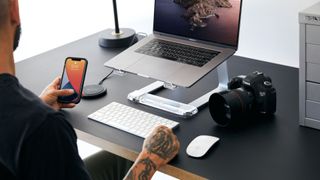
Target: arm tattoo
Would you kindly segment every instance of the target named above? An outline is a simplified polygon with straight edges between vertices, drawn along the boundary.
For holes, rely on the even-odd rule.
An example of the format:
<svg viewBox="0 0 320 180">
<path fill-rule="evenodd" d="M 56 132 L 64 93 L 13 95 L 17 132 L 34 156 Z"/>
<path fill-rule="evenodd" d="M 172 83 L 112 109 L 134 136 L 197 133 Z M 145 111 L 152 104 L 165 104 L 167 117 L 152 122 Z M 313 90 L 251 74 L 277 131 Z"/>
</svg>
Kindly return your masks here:
<svg viewBox="0 0 320 180">
<path fill-rule="evenodd" d="M 150 158 L 145 158 L 147 159 L 143 159 L 140 161 L 138 162 L 144 164 L 145 166 L 144 170 L 139 174 L 138 179 L 141 180 L 147 180 L 151 178 L 150 176 L 154 174 L 149 174 L 152 172 L 156 171 L 156 167 L 155 163 L 150 160 Z"/>
<path fill-rule="evenodd" d="M 166 159 L 164 160 L 171 158 L 172 155 L 175 151 L 174 141 L 172 136 L 167 134 L 164 130 L 160 130 L 157 134 L 153 135 L 150 140 L 150 143 L 146 145 L 146 149 L 150 152 L 156 154 L 163 159 Z"/>
<path fill-rule="evenodd" d="M 134 174 L 132 169 L 130 169 L 128 174 L 127 175 L 124 179 L 129 180 L 134 180 L 135 175 Z"/>
</svg>

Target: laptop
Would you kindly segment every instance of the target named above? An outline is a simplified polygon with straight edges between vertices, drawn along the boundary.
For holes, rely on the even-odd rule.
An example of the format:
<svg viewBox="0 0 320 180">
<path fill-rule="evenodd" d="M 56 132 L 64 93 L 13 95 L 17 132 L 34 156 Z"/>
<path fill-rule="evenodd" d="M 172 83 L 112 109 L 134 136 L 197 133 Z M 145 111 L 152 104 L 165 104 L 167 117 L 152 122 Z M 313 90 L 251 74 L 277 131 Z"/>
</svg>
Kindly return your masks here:
<svg viewBox="0 0 320 180">
<path fill-rule="evenodd" d="M 241 12 L 242 0 L 155 0 L 153 33 L 135 44 L 105 63 L 104 65 L 111 68 L 131 73 L 165 82 L 174 85 L 184 87 L 190 87 L 203 77 L 222 63 L 236 52 L 238 45 Z"/>
</svg>

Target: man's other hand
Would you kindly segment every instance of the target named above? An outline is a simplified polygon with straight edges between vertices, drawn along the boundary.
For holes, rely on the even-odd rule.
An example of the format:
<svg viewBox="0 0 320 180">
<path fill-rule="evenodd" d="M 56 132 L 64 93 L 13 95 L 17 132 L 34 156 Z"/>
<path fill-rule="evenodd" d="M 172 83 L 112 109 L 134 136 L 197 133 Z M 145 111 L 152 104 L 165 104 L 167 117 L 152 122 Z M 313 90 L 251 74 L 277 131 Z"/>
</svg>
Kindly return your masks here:
<svg viewBox="0 0 320 180">
<path fill-rule="evenodd" d="M 74 90 L 70 89 L 64 89 L 60 90 L 60 77 L 57 77 L 54 81 L 45 88 L 41 94 L 40 97 L 45 103 L 51 107 L 56 110 L 58 110 L 62 108 L 71 108 L 75 107 L 76 104 L 72 103 L 67 104 L 61 103 L 58 102 L 58 96 L 68 96 L 74 94 Z"/>
</svg>

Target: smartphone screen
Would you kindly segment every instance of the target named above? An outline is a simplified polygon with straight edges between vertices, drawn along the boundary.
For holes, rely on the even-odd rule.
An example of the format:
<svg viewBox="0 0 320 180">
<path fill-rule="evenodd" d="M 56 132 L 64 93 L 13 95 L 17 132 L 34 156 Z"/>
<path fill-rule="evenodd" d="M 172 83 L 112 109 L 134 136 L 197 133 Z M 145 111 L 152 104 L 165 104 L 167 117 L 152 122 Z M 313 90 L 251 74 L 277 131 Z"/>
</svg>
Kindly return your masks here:
<svg viewBox="0 0 320 180">
<path fill-rule="evenodd" d="M 60 89 L 73 89 L 75 93 L 69 96 L 63 96 L 58 97 L 58 101 L 64 103 L 79 103 L 81 98 L 82 90 L 85 78 L 86 71 L 87 67 L 87 60 L 83 58 L 74 58 L 70 57 L 65 60 L 65 63 L 61 80 L 61 84 Z"/>
</svg>

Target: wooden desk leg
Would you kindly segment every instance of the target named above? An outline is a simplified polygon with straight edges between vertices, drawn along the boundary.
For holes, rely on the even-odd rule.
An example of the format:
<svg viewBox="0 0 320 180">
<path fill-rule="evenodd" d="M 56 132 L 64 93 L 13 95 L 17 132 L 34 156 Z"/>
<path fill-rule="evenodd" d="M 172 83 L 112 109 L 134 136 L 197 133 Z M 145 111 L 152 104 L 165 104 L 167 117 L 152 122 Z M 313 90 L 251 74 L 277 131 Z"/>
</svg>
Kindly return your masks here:
<svg viewBox="0 0 320 180">
<path fill-rule="evenodd" d="M 92 135 L 82 131 L 75 129 L 75 130 L 77 134 L 78 138 L 89 143 L 99 147 L 109 152 L 127 159 L 134 162 L 138 155 L 138 153 L 113 143 L 107 141 L 98 137 Z M 168 164 L 159 169 L 159 171 L 164 173 L 175 177 L 179 179 L 198 180 L 207 179 L 197 175 L 173 166 Z"/>
</svg>

